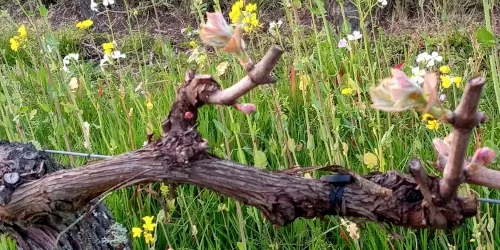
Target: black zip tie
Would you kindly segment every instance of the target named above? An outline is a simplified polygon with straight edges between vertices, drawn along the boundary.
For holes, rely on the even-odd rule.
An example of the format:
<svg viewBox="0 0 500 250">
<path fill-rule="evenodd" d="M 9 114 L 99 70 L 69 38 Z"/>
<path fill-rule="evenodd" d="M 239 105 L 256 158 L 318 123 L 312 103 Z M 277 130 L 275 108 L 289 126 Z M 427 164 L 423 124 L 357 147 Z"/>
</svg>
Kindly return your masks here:
<svg viewBox="0 0 500 250">
<path fill-rule="evenodd" d="M 342 199 L 344 191 L 345 185 L 353 182 L 353 179 L 351 175 L 345 174 L 336 174 L 334 175 L 326 175 L 321 177 L 321 181 L 327 182 L 333 185 L 333 187 L 330 192 L 329 201 L 331 205 L 334 209 L 338 211 L 341 210 L 342 206 Z"/>
<path fill-rule="evenodd" d="M 345 185 L 340 185 L 342 186 L 334 186 L 330 193 L 330 205 L 336 209 L 341 207 L 342 202 L 342 198 L 344 190 Z"/>
</svg>

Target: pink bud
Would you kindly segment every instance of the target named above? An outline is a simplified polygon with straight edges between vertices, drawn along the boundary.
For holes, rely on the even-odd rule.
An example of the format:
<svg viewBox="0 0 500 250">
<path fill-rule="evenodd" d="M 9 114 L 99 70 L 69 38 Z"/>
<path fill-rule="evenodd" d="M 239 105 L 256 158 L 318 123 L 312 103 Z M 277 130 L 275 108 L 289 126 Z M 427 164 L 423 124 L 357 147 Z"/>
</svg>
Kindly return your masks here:
<svg viewBox="0 0 500 250">
<path fill-rule="evenodd" d="M 189 112 L 185 112 L 184 117 L 184 119 L 189 120 L 193 118 L 194 116 L 194 114 L 193 113 L 188 111 Z"/>
<path fill-rule="evenodd" d="M 249 114 L 254 113 L 256 110 L 256 106 L 253 104 L 236 104 L 236 108 L 244 113 Z"/>
<path fill-rule="evenodd" d="M 496 155 L 495 151 L 487 147 L 483 147 L 476 150 L 473 157 L 473 163 L 480 165 L 486 165 L 490 164 L 495 161 Z"/>
<path fill-rule="evenodd" d="M 433 144 L 436 151 L 437 151 L 438 155 L 447 156 L 449 153 L 449 144 L 445 141 L 437 138 L 433 140 Z"/>
</svg>

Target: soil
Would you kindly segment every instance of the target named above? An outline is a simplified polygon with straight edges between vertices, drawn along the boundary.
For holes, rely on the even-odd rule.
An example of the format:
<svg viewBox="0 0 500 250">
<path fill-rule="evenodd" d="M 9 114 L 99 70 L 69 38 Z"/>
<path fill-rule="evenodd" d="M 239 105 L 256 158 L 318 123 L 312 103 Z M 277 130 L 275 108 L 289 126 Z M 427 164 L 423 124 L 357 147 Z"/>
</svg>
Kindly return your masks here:
<svg viewBox="0 0 500 250">
<path fill-rule="evenodd" d="M 187 7 L 181 8 L 162 3 L 153 5 L 151 1 L 140 1 L 134 6 L 125 6 L 124 1 L 116 0 L 114 5 L 106 11 L 103 5 L 99 3 L 99 12 L 95 12 L 90 9 L 90 0 L 61 0 L 57 1 L 51 0 L 45 0 L 49 12 L 49 19 L 53 29 L 65 27 L 74 27 L 77 22 L 90 18 L 95 22 L 92 28 L 93 33 L 109 34 L 113 33 L 114 37 L 118 39 L 132 31 L 141 31 L 170 42 L 174 46 L 187 42 L 183 30 L 189 26 L 194 28 L 198 27 L 198 15 Z M 383 9 L 377 10 L 375 24 L 367 24 L 373 28 L 381 28 L 387 34 L 391 34 L 396 36 L 419 33 L 430 34 L 438 34 L 439 29 L 434 17 L 430 13 L 428 17 L 422 17 L 414 14 L 415 10 L 407 10 L 408 13 L 399 14 L 394 12 L 395 6 L 387 6 Z M 467 14 L 450 14 L 448 24 L 455 26 L 461 26 L 467 28 L 476 27 L 484 22 L 484 17 L 481 5 L 474 9 L 468 10 Z M 261 31 L 266 33 L 269 22 L 284 19 L 285 13 L 282 6 L 277 4 L 278 8 L 259 9 L 259 18 L 262 25 Z M 0 9 L 6 9 L 16 22 L 21 23 L 26 22 L 26 15 L 14 0 L 4 3 L 0 0 Z M 307 8 L 301 8 L 297 13 L 301 25 L 307 29 L 312 26 L 313 21 Z M 331 7 L 332 4 L 327 4 L 329 14 L 328 19 L 334 29 L 339 26 L 339 18 L 338 7 Z M 495 33 L 500 35 L 500 7 L 496 6 L 491 13 Z M 24 9 L 38 14 L 37 8 L 27 0 L 23 5 Z M 321 20 L 315 20 L 317 25 L 321 25 Z M 284 32 L 289 31 L 289 27 L 283 27 Z M 214 11 L 210 5 L 207 11 Z"/>
</svg>

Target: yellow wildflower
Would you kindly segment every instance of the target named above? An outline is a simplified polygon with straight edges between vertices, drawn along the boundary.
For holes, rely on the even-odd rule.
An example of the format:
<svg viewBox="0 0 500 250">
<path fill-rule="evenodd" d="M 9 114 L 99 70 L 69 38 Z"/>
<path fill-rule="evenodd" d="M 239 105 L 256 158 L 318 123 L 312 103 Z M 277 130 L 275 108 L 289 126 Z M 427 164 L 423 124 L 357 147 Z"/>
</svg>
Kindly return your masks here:
<svg viewBox="0 0 500 250">
<path fill-rule="evenodd" d="M 353 93 L 354 89 L 352 88 L 345 88 L 341 90 L 341 94 L 344 95 L 351 95 Z"/>
<path fill-rule="evenodd" d="M 249 32 L 253 30 L 255 28 L 259 26 L 259 22 L 257 18 L 257 14 L 255 13 L 245 12 L 245 17 L 243 20 L 244 28 L 245 32 Z"/>
<path fill-rule="evenodd" d="M 21 45 L 18 39 L 17 40 L 17 36 L 16 36 L 12 38 L 10 38 L 10 41 L 11 49 L 16 52 L 18 51 Z"/>
<path fill-rule="evenodd" d="M 443 65 L 445 66 L 442 66 L 439 68 L 440 70 L 443 74 L 447 74 L 450 73 L 451 70 L 449 66 L 447 65 Z"/>
<path fill-rule="evenodd" d="M 258 21 L 256 13 L 252 13 L 251 17 L 250 22 L 249 22 L 251 26 L 256 27 L 259 25 L 259 21 Z"/>
<path fill-rule="evenodd" d="M 229 210 L 226 205 L 227 204 L 220 203 L 218 206 L 218 212 L 224 212 L 224 211 L 228 212 Z"/>
<path fill-rule="evenodd" d="M 143 228 L 147 231 L 154 231 L 154 229 L 156 225 L 156 223 L 152 223 L 153 219 L 153 216 L 146 216 L 142 218 L 144 221 Z"/>
<path fill-rule="evenodd" d="M 256 11 L 257 9 L 257 5 L 255 4 L 248 4 L 247 6 L 246 4 L 245 11 L 250 12 Z"/>
<path fill-rule="evenodd" d="M 454 77 L 453 79 L 453 83 L 455 83 L 456 87 L 460 87 L 461 86 L 462 78 L 463 77 Z"/>
<path fill-rule="evenodd" d="M 238 8 L 239 9 L 243 8 L 244 2 L 243 0 L 238 0 L 240 1 L 235 2 L 233 6 L 234 8 Z"/>
<path fill-rule="evenodd" d="M 151 110 L 152 108 L 153 110 L 153 105 L 151 101 L 148 101 L 146 104 L 147 109 Z"/>
<path fill-rule="evenodd" d="M 423 114 L 423 120 L 426 121 L 427 121 L 427 123 L 426 127 L 431 130 L 437 130 L 439 128 L 439 124 L 440 124 L 438 120 L 434 118 L 431 114 L 427 113 Z"/>
<path fill-rule="evenodd" d="M 427 113 L 423 114 L 423 120 L 425 121 L 434 120 L 434 118 L 431 114 Z"/>
<path fill-rule="evenodd" d="M 299 88 L 301 91 L 305 91 L 305 90 L 309 84 L 310 80 L 309 76 L 307 75 L 301 75 L 300 77 Z"/>
<path fill-rule="evenodd" d="M 243 4 L 244 6 L 243 0 L 240 0 L 236 2 L 232 5 L 231 12 L 230 11 L 229 16 L 230 18 L 232 23 L 234 24 L 238 23 L 242 13 Z"/>
<path fill-rule="evenodd" d="M 27 33 L 26 29 L 24 25 L 21 25 L 18 29 L 18 34 L 20 35 L 17 35 L 9 39 L 11 40 L 9 40 L 11 47 L 11 49 L 16 52 L 24 45 L 27 39 Z"/>
<path fill-rule="evenodd" d="M 257 18 L 257 5 L 255 4 L 248 4 L 246 5 L 244 10 L 243 11 L 244 4 L 245 3 L 241 0 L 234 3 L 229 14 L 229 17 L 231 21 L 231 23 L 235 24 L 240 22 L 241 21 L 243 25 L 243 28 L 245 32 L 249 32 L 253 30 L 255 28 L 259 26 L 259 22 Z"/>
<path fill-rule="evenodd" d="M 27 33 L 26 29 L 24 25 L 21 25 L 18 29 L 19 37 L 21 38 L 25 38 L 27 37 Z"/>
<path fill-rule="evenodd" d="M 189 44 L 190 47 L 195 48 L 197 45 L 195 41 L 190 41 Z"/>
<path fill-rule="evenodd" d="M 445 75 L 441 75 L 440 78 L 442 82 L 441 83 L 442 87 L 445 88 L 449 88 L 451 85 L 451 80 L 449 76 Z"/>
<path fill-rule="evenodd" d="M 144 236 L 146 244 L 148 244 L 153 241 L 153 235 L 150 233 L 145 233 Z"/>
<path fill-rule="evenodd" d="M 102 46 L 105 54 L 107 55 L 111 55 L 113 48 L 114 50 L 114 46 L 113 42 L 106 42 L 108 43 L 103 43 Z"/>
<path fill-rule="evenodd" d="M 82 21 L 77 23 L 76 26 L 78 28 L 83 30 L 86 29 L 90 28 L 93 24 L 93 21 L 89 19 Z"/>
<path fill-rule="evenodd" d="M 197 56 L 195 60 L 196 62 L 200 67 L 204 65 L 206 61 L 207 57 L 207 56 L 204 52 L 202 55 L 201 53 L 198 57 Z"/>
<path fill-rule="evenodd" d="M 138 227 L 133 227 L 132 229 L 132 233 L 134 238 L 136 237 L 140 237 L 142 232 L 142 229 Z"/>
<path fill-rule="evenodd" d="M 439 121 L 437 120 L 429 120 L 428 122 L 427 120 L 427 124 L 426 127 L 431 130 L 437 130 L 439 127 Z"/>
</svg>

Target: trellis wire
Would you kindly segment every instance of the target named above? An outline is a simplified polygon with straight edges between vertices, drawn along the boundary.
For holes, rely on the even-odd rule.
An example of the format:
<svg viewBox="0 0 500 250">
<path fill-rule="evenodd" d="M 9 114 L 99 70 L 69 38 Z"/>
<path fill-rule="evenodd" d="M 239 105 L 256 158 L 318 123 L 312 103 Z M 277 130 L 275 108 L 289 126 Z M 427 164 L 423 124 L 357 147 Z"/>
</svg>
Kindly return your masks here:
<svg viewBox="0 0 500 250">
<path fill-rule="evenodd" d="M 113 157 L 114 156 L 102 155 L 94 154 L 90 154 L 74 152 L 65 151 L 51 150 L 41 150 L 41 151 L 53 154 L 59 154 L 77 156 L 91 158 L 97 158 L 104 159 Z"/>
<path fill-rule="evenodd" d="M 105 159 L 113 157 L 113 156 L 106 155 L 102 155 L 96 154 L 72 152 L 68 151 L 50 150 L 41 150 L 41 151 L 53 154 L 59 154 L 77 156 L 81 157 L 94 158 Z M 496 204 L 500 204 L 500 200 L 495 199 L 483 198 L 478 198 L 478 201 L 486 203 Z"/>
</svg>

